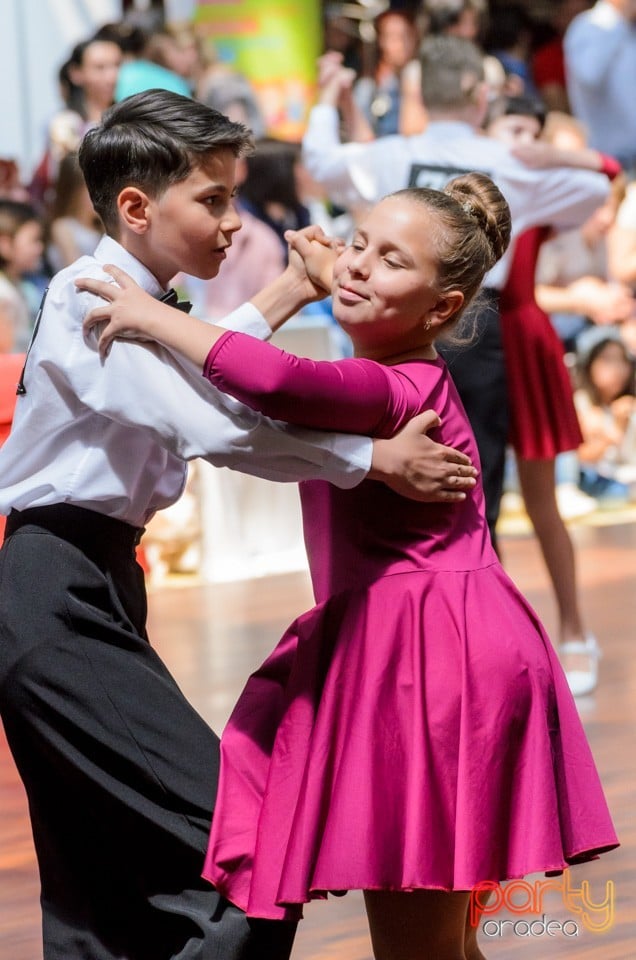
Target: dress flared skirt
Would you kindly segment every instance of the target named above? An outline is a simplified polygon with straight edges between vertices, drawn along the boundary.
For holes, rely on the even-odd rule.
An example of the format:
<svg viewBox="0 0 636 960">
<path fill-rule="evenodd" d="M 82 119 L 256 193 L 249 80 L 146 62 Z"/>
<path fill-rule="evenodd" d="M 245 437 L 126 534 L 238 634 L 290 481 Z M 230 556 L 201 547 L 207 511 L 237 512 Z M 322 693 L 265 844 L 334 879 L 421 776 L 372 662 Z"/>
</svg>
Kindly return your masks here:
<svg viewBox="0 0 636 960">
<path fill-rule="evenodd" d="M 498 564 L 474 571 L 422 571 L 385 577 L 367 586 L 334 596 L 297 619 L 261 668 L 249 680 L 223 734 L 220 788 L 204 873 L 226 897 L 253 916 L 294 919 L 302 915 L 302 903 L 334 891 L 354 889 L 469 889 L 483 880 L 501 881 L 539 871 L 557 871 L 618 845 L 587 741 L 559 662 L 534 612 Z"/>
</svg>

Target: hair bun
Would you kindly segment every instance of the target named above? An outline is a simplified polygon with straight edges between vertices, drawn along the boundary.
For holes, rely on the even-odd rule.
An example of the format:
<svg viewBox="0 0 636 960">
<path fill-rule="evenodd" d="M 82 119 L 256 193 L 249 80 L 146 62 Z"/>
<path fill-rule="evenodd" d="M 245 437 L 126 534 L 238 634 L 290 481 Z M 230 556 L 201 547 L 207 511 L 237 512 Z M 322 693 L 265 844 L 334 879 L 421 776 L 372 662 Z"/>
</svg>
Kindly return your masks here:
<svg viewBox="0 0 636 960">
<path fill-rule="evenodd" d="M 485 174 L 475 172 L 456 177 L 448 183 L 444 192 L 457 201 L 466 215 L 471 218 L 484 233 L 491 252 L 492 266 L 498 261 L 508 247 L 511 230 L 510 212 L 506 201 L 501 192 L 491 179 Z"/>
</svg>

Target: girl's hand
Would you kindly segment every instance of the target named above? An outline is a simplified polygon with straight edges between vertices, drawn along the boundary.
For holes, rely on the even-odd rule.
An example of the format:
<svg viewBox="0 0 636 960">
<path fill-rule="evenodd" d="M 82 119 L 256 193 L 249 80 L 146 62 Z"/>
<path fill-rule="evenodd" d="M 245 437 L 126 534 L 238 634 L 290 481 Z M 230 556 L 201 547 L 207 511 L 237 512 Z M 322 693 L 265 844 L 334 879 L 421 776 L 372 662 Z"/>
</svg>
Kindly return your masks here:
<svg viewBox="0 0 636 960">
<path fill-rule="evenodd" d="M 622 431 L 626 430 L 632 417 L 636 410 L 636 397 L 629 395 L 625 395 L 613 401 L 610 405 L 611 410 L 618 425 Z"/>
<path fill-rule="evenodd" d="M 286 231 L 285 237 L 289 245 L 289 260 L 290 266 L 302 271 L 314 287 L 318 296 L 325 296 L 331 292 L 333 273 L 333 264 L 344 247 L 344 241 L 337 238 L 330 238 L 317 226 L 312 226 L 299 231 Z"/>
<path fill-rule="evenodd" d="M 166 312 L 170 311 L 169 319 L 174 318 L 174 309 L 154 298 L 140 287 L 125 271 L 113 265 L 105 265 L 104 270 L 114 278 L 115 283 L 88 278 L 79 278 L 74 282 L 78 288 L 97 295 L 107 302 L 90 311 L 84 321 L 83 328 L 86 335 L 96 325 L 106 322 L 105 328 L 101 331 L 98 342 L 100 355 L 104 358 L 108 353 L 113 341 L 117 339 L 130 339 L 140 341 L 153 341 L 157 338 L 154 332 L 158 320 L 161 320 Z"/>
</svg>

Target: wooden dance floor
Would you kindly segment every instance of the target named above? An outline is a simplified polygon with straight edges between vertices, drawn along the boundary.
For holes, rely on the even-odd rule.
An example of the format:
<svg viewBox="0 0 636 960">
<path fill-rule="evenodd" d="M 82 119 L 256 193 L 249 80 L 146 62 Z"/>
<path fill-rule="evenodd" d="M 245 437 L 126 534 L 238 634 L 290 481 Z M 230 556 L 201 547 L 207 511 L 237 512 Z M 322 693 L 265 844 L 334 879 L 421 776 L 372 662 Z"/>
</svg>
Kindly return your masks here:
<svg viewBox="0 0 636 960">
<path fill-rule="evenodd" d="M 488 918 L 487 935 L 481 938 L 485 954 L 494 960 L 636 960 L 636 749 L 636 514 L 606 522 L 581 522 L 570 527 L 575 539 L 585 615 L 603 647 L 600 685 L 595 695 L 579 700 L 580 712 L 599 768 L 622 846 L 594 863 L 571 869 L 569 898 L 559 888 L 545 892 L 541 902 L 534 877 L 514 893 L 512 914 L 503 909 Z M 312 603 L 307 577 L 301 573 L 205 587 L 187 580 L 152 590 L 150 600 L 150 636 L 194 705 L 220 731 L 245 678 L 271 648 L 288 622 Z M 24 794 L 0 729 L 0 960 L 41 960 L 37 877 Z M 297 938 L 292 960 L 372 960 L 361 896 L 354 892 L 343 898 L 309 905 Z M 555 621 L 553 604 L 535 541 L 523 533 L 507 533 L 502 542 L 506 567 L 551 630 Z M 536 913 L 521 908 L 533 894 Z M 593 932 L 589 926 L 605 922 L 605 932 Z M 581 898 L 585 894 L 590 906 L 585 914 Z M 608 907 L 598 908 L 609 890 Z"/>
</svg>

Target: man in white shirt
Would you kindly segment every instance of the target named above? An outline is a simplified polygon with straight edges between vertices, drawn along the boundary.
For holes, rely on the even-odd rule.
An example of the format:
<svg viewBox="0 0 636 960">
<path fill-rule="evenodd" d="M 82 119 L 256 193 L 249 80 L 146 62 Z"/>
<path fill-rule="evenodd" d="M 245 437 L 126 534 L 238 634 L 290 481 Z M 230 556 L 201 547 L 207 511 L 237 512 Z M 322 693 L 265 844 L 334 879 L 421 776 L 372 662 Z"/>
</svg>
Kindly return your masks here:
<svg viewBox="0 0 636 960">
<path fill-rule="evenodd" d="M 279 481 L 320 476 L 343 486 L 356 485 L 373 466 L 376 478 L 392 481 L 393 460 L 399 472 L 434 475 L 430 484 L 422 476 L 423 498 L 456 499 L 474 473 L 464 456 L 437 446 L 408 454 L 362 438 L 313 433 L 271 422 L 217 391 L 196 369 L 157 347 L 116 343 L 106 363 L 100 359 L 95 338 L 83 339 L 82 320 L 97 300 L 74 289 L 77 276 L 105 278 L 104 264 L 120 265 L 153 296 L 165 295 L 170 278 L 181 270 L 205 279 L 216 275 L 240 221 L 233 204 L 235 158 L 250 146 L 249 131 L 199 103 L 164 91 L 152 91 L 118 103 L 84 139 L 79 157 L 91 197 L 108 233 L 93 257 L 82 258 L 51 280 L 20 382 L 13 432 L 0 452 L 0 512 L 8 514 L 6 539 L 0 555 L 0 707 L 7 737 L 27 791 L 41 878 L 44 960 L 247 960 L 288 958 L 295 925 L 249 920 L 200 878 L 218 776 L 218 739 L 185 699 L 145 636 L 146 595 L 134 550 L 144 524 L 155 511 L 176 501 L 183 489 L 187 460 L 196 457 Z M 311 299 L 316 291 L 308 276 L 290 270 L 225 320 L 226 324 L 263 338 L 289 314 L 290 293 Z"/>
<path fill-rule="evenodd" d="M 616 157 L 631 178 L 636 177 L 636 111 L 634 107 L 634 92 L 636 88 L 636 0 L 597 0 L 592 9 L 579 14 L 568 27 L 564 37 L 564 49 L 567 88 L 573 114 L 586 126 L 591 147 Z"/>
<path fill-rule="evenodd" d="M 467 411 L 479 446 L 488 520 L 493 540 L 501 497 L 508 426 L 506 386 L 496 295 L 505 282 L 515 237 L 529 227 L 549 224 L 561 229 L 581 224 L 606 197 L 609 187 L 603 175 L 573 168 L 532 169 L 514 158 L 508 147 L 480 133 L 487 106 L 488 91 L 484 82 L 483 55 L 473 43 L 458 37 L 440 36 L 425 39 L 420 51 L 423 99 L 430 119 L 424 132 L 411 137 L 395 136 L 381 138 L 371 143 L 341 143 L 337 105 L 348 80 L 346 71 L 334 72 L 322 91 L 319 104 L 312 109 L 303 143 L 303 160 L 314 179 L 326 187 L 332 201 L 353 208 L 374 203 L 384 195 L 407 186 L 442 187 L 449 178 L 473 169 L 491 175 L 508 201 L 512 216 L 513 240 L 506 254 L 487 276 L 480 336 L 469 348 L 442 349 Z"/>
</svg>

